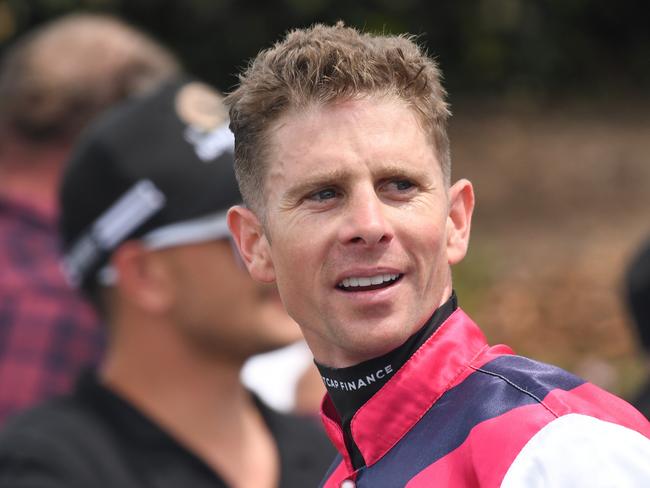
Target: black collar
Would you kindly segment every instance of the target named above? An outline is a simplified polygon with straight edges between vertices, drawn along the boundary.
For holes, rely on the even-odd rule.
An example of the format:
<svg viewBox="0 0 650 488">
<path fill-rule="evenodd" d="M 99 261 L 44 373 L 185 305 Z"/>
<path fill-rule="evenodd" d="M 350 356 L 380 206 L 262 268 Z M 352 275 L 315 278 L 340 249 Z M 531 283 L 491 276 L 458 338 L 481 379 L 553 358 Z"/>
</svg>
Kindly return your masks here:
<svg viewBox="0 0 650 488">
<path fill-rule="evenodd" d="M 454 291 L 448 301 L 438 308 L 424 326 L 397 348 L 379 357 L 345 368 L 331 368 L 316 363 L 331 399 L 341 419 L 345 442 L 356 470 L 365 465 L 362 455 L 352 439 L 350 428 L 351 420 L 356 413 L 409 359 L 453 312 L 458 307 L 455 292 Z"/>
</svg>

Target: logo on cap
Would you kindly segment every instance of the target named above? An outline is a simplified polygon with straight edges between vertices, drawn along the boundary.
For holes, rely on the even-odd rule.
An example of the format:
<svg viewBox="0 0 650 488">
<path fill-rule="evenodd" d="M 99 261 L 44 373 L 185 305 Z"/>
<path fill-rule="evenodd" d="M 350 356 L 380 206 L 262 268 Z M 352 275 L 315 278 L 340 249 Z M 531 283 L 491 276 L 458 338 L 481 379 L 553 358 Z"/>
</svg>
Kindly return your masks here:
<svg viewBox="0 0 650 488">
<path fill-rule="evenodd" d="M 187 126 L 184 135 L 185 139 L 193 146 L 198 157 L 205 162 L 210 162 L 226 151 L 233 153 L 234 143 L 234 137 L 228 128 L 228 114 L 221 97 L 216 91 L 206 84 L 198 82 L 191 82 L 180 89 L 176 97 L 176 110 L 179 117 Z"/>
</svg>

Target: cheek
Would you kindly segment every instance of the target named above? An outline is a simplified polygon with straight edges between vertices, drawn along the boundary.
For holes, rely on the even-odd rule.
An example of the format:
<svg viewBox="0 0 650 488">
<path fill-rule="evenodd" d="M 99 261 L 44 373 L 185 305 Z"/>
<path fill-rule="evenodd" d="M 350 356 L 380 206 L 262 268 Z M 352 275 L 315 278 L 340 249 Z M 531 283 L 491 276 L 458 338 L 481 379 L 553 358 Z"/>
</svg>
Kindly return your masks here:
<svg viewBox="0 0 650 488">
<path fill-rule="evenodd" d="M 446 248 L 447 236 L 446 227 L 442 225 L 438 227 L 434 227 L 430 230 L 429 237 L 430 247 L 434 250 L 436 255 L 446 255 Z"/>
<path fill-rule="evenodd" d="M 438 259 L 438 256 L 445 254 L 446 248 L 446 230 L 444 225 L 433 223 L 430 218 L 429 221 L 425 221 L 411 222 L 407 230 L 406 227 L 401 235 L 405 236 L 401 240 L 407 253 L 413 254 L 415 259 L 429 261 Z"/>
<path fill-rule="evenodd" d="M 282 239 L 275 240 L 270 248 L 271 256 L 278 286 L 286 288 L 299 286 L 298 283 L 302 283 L 307 280 L 309 276 L 313 276 L 315 267 L 320 263 L 321 258 L 317 251 L 317 244 L 307 236 L 303 237 L 301 232 L 297 236 L 295 232 L 287 232 Z"/>
<path fill-rule="evenodd" d="M 309 307 L 308 303 L 312 302 L 314 293 L 318 290 L 316 281 L 318 274 L 315 266 L 314 257 L 304 247 L 293 249 L 282 257 L 276 256 L 274 260 L 276 276 L 276 284 L 285 308 L 290 315 L 295 318 L 302 315 L 300 311 Z"/>
</svg>

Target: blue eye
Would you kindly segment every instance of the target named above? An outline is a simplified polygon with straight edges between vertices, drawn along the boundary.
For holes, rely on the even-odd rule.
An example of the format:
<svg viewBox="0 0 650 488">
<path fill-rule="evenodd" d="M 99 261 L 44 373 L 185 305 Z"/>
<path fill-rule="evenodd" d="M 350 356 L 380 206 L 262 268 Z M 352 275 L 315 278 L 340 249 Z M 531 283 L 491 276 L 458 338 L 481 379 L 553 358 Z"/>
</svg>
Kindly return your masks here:
<svg viewBox="0 0 650 488">
<path fill-rule="evenodd" d="M 413 187 L 414 185 L 410 181 L 406 180 L 399 180 L 394 182 L 396 189 L 402 191 L 407 190 Z"/>
<path fill-rule="evenodd" d="M 320 190 L 310 195 L 309 199 L 318 201 L 322 201 L 332 199 L 336 197 L 337 193 L 335 189 L 330 188 L 326 189 Z"/>
</svg>

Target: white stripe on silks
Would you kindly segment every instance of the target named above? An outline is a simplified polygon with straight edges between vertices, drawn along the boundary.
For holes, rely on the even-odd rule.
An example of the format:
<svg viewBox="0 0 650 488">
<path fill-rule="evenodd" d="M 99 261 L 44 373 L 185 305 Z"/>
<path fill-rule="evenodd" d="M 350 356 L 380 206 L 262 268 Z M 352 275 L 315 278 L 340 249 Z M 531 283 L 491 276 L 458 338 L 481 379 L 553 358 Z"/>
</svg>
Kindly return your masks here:
<svg viewBox="0 0 650 488">
<path fill-rule="evenodd" d="M 578 487 L 593 488 L 646 488 L 650 486 L 650 439 L 635 431 L 614 423 L 604 421 L 590 416 L 579 414 L 568 414 L 552 421 L 531 438 L 517 456 L 505 475 L 501 487 L 506 488 L 524 487 L 529 488 L 551 487 L 556 488 L 574 488 Z"/>
</svg>

